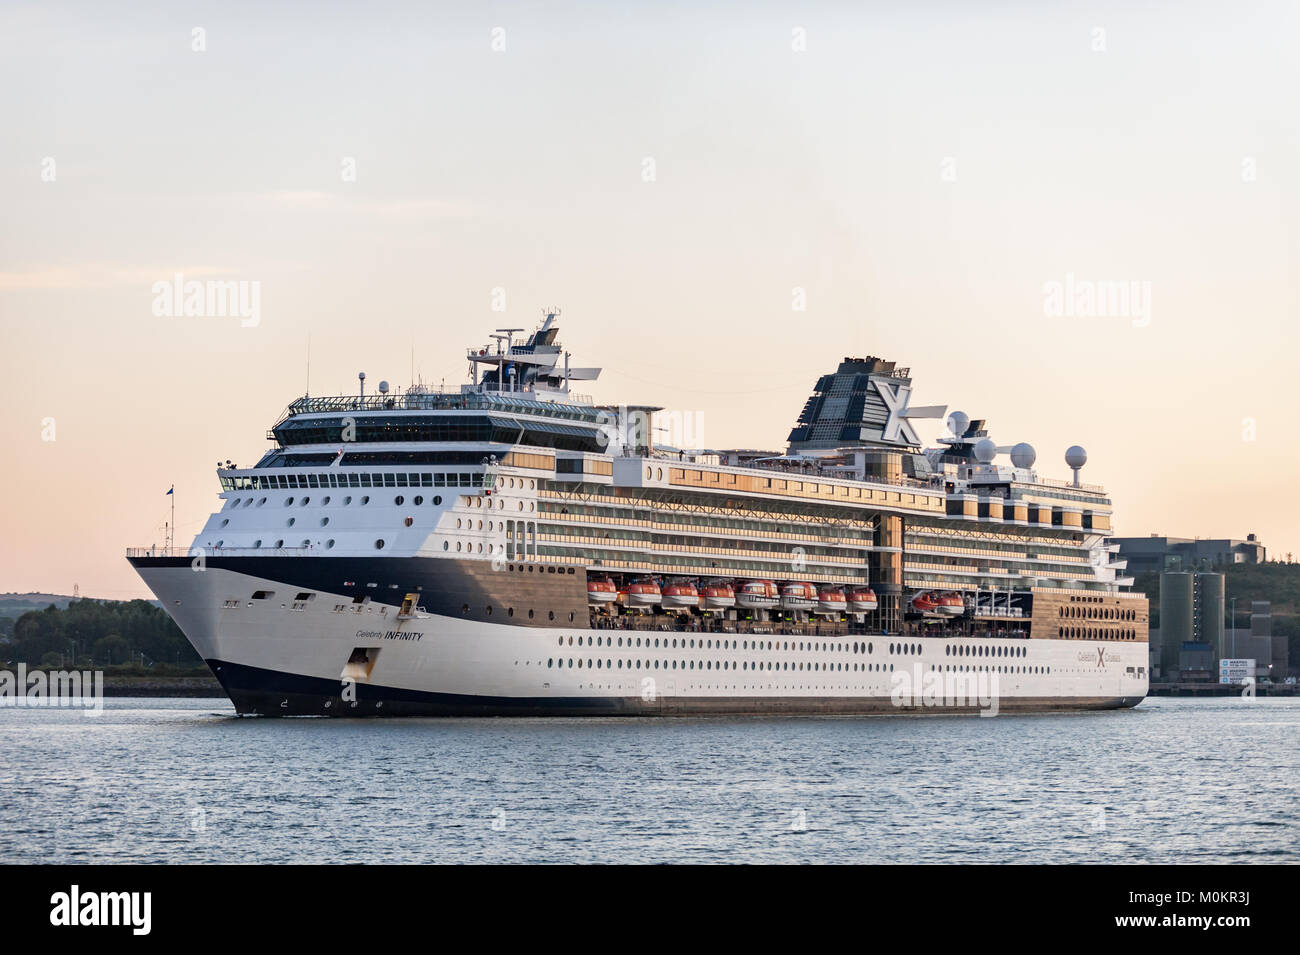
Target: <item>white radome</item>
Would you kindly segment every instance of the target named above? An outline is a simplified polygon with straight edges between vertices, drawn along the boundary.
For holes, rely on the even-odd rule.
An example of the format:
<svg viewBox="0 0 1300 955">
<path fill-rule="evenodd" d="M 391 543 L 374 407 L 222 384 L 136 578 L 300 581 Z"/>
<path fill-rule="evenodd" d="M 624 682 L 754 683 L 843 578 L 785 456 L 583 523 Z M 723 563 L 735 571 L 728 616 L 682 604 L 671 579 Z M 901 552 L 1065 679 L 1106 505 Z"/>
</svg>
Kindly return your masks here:
<svg viewBox="0 0 1300 955">
<path fill-rule="evenodd" d="M 1075 445 L 1066 450 L 1065 457 L 1067 465 L 1073 469 L 1078 469 L 1083 467 L 1087 461 L 1087 452 L 1083 447 Z"/>
<path fill-rule="evenodd" d="M 1011 459 L 1015 467 L 1021 469 L 1031 469 L 1036 461 L 1036 451 L 1033 446 L 1025 442 L 1022 442 L 1015 445 L 1011 451 Z"/>
<path fill-rule="evenodd" d="M 974 454 L 977 460 L 983 464 L 988 464 L 992 462 L 997 454 L 997 446 L 994 441 L 988 438 L 983 438 L 974 446 Z"/>
<path fill-rule="evenodd" d="M 970 423 L 970 419 L 968 415 L 961 411 L 954 411 L 949 416 L 947 420 L 947 426 L 954 437 L 961 438 L 965 433 Z"/>
</svg>

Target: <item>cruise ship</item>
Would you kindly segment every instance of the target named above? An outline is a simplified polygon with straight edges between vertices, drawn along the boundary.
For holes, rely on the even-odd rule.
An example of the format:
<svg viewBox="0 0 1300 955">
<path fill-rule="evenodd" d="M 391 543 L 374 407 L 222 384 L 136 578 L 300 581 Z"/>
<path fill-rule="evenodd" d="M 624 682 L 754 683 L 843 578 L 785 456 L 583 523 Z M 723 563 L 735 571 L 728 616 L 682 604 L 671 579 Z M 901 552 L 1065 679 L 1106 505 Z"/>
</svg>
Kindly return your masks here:
<svg viewBox="0 0 1300 955">
<path fill-rule="evenodd" d="M 1087 455 L 1077 446 L 1065 453 L 1072 479 L 1040 478 L 1033 447 L 998 445 L 982 421 L 943 406 L 913 406 L 911 370 L 876 357 L 846 358 L 817 381 L 782 450 L 677 448 L 655 445 L 654 405 L 600 405 L 577 392 L 601 370 L 574 366 L 559 339 L 558 312 L 550 311 L 533 331 L 503 329 L 467 351 L 469 381 L 454 391 L 380 386 L 368 394 L 361 374 L 355 395 L 298 398 L 266 434 L 271 447 L 253 467 L 218 464 L 221 503 L 188 548 L 132 548 L 127 557 L 210 667 L 239 712 L 269 716 L 843 714 L 1019 711 L 1132 707 L 1148 689 L 1148 606 L 1110 543 L 1112 508 L 1103 488 L 1078 480 Z M 947 434 L 925 449 L 915 428 L 929 417 Z"/>
</svg>

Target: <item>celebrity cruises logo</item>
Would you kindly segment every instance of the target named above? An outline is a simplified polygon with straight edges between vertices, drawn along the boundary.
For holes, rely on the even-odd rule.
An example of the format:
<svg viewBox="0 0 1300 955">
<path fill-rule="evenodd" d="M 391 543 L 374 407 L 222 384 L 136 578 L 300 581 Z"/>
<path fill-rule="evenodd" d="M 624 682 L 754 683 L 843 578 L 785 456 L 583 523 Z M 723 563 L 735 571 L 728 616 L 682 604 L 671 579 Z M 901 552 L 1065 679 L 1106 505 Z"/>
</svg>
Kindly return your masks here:
<svg viewBox="0 0 1300 955">
<path fill-rule="evenodd" d="M 993 717 L 998 715 L 999 685 L 997 673 L 982 670 L 967 672 L 944 672 L 923 669 L 921 663 L 914 663 L 910 671 L 902 668 L 894 671 L 891 677 L 891 702 L 897 707 L 939 708 L 944 707 L 978 708 L 980 717 Z"/>
<path fill-rule="evenodd" d="M 56 892 L 51 897 L 50 923 L 54 926 L 130 926 L 133 934 L 139 936 L 148 935 L 151 930 L 151 892 L 82 892 L 75 883 L 68 892 Z"/>
<path fill-rule="evenodd" d="M 16 671 L 0 670 L 0 707 L 40 707 L 81 708 L 86 716 L 97 717 L 103 713 L 103 671 L 34 671 L 29 673 L 26 664 L 19 663 Z"/>
</svg>

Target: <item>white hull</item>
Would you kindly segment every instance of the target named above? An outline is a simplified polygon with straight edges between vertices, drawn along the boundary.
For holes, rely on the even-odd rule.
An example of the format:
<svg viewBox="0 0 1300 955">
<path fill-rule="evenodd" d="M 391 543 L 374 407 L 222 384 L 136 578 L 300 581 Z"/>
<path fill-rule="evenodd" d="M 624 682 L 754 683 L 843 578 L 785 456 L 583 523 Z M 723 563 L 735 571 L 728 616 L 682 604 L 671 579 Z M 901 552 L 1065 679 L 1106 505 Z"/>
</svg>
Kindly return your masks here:
<svg viewBox="0 0 1300 955">
<path fill-rule="evenodd" d="M 521 626 L 430 615 L 398 621 L 396 605 L 356 604 L 323 592 L 301 605 L 285 599 L 286 585 L 225 569 L 141 566 L 137 568 L 244 712 L 339 714 L 345 706 L 363 713 L 518 712 L 897 712 L 892 697 L 895 670 L 996 674 L 1001 710 L 1135 705 L 1147 692 L 1147 644 L 1076 640 L 871 636 L 813 637 Z M 351 654 L 358 647 L 377 649 L 372 669 L 358 684 L 356 707 L 346 700 L 342 674 Z M 280 591 L 276 599 L 252 602 L 248 595 L 260 590 Z"/>
</svg>

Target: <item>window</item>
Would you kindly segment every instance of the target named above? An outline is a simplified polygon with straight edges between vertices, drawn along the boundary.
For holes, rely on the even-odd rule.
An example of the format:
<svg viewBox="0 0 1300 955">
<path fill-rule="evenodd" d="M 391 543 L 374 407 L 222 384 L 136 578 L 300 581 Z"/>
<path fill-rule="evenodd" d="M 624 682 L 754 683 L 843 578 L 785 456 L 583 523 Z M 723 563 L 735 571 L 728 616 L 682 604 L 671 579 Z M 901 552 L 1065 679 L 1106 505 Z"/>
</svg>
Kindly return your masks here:
<svg viewBox="0 0 1300 955">
<path fill-rule="evenodd" d="M 382 539 L 377 539 L 375 542 L 375 548 L 378 550 L 383 549 L 385 545 L 385 541 Z"/>
</svg>

